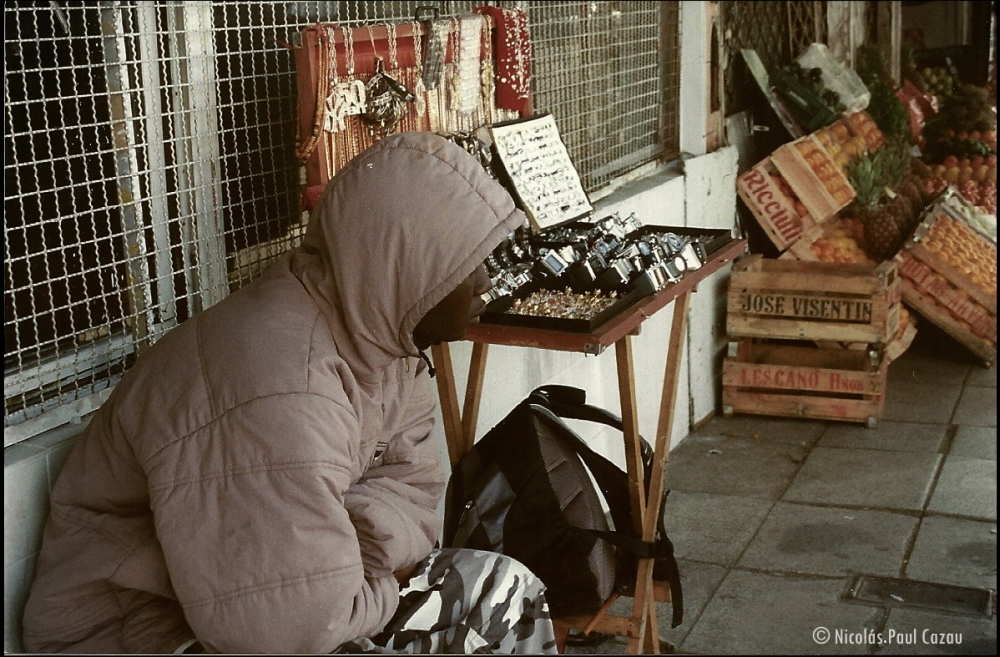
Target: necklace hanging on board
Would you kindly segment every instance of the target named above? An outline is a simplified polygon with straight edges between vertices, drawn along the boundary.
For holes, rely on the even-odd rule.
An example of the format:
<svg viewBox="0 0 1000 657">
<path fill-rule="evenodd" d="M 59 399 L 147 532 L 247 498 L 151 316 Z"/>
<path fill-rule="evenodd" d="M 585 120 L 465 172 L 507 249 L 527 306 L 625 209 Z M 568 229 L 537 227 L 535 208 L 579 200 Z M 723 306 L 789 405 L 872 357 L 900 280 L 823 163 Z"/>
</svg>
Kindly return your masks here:
<svg viewBox="0 0 1000 657">
<path fill-rule="evenodd" d="M 414 101 L 415 97 L 405 86 L 385 71 L 382 57 L 377 55 L 373 33 L 369 26 L 369 33 L 375 55 L 375 73 L 368 82 L 365 89 L 367 101 L 365 110 L 360 117 L 371 126 L 373 136 L 376 136 L 376 130 L 383 137 L 394 130 L 402 117 L 405 103 Z"/>
<path fill-rule="evenodd" d="M 336 77 L 337 66 L 335 44 L 331 37 L 331 50 L 334 54 L 331 65 L 335 82 L 332 86 L 327 102 L 328 111 L 325 126 L 326 132 L 338 132 L 346 129 L 346 117 L 361 114 L 366 108 L 366 89 L 364 83 L 354 77 L 355 66 L 353 36 L 353 31 L 342 26 L 343 37 L 345 46 L 345 61 L 348 80 L 339 81 Z"/>
</svg>

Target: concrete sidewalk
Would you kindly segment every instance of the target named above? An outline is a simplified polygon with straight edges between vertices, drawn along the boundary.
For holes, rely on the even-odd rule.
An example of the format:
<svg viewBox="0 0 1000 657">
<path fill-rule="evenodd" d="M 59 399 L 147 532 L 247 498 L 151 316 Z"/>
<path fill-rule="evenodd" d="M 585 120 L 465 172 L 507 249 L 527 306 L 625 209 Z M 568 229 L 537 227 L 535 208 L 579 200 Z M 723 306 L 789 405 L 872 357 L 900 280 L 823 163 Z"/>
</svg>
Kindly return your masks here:
<svg viewBox="0 0 1000 657">
<path fill-rule="evenodd" d="M 748 416 L 716 417 L 683 441 L 670 455 L 667 478 L 666 525 L 679 559 L 685 598 L 684 623 L 671 630 L 669 605 L 659 605 L 660 634 L 677 652 L 709 654 L 996 654 L 997 374 L 945 334 L 923 320 L 913 347 L 890 366 L 886 410 L 877 430 L 851 424 Z M 566 653 L 624 654 L 626 642 L 617 636 L 594 646 L 569 646 Z M 631 599 L 617 601 L 612 612 L 628 616 Z"/>
</svg>

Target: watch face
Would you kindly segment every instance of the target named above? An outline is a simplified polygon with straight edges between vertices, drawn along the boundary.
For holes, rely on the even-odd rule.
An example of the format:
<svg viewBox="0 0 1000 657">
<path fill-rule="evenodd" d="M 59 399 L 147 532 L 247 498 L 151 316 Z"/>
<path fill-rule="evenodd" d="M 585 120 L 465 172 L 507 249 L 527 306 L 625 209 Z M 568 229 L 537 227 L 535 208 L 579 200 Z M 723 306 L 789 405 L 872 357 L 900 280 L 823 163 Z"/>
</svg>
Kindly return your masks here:
<svg viewBox="0 0 1000 657">
<path fill-rule="evenodd" d="M 668 278 L 671 282 L 676 282 L 681 279 L 682 274 L 681 272 L 674 263 L 673 259 L 670 259 L 663 262 L 662 266 Z"/>
<path fill-rule="evenodd" d="M 693 244 L 688 243 L 681 252 L 681 254 L 685 261 L 688 270 L 695 270 L 701 267 L 702 262 Z"/>
<path fill-rule="evenodd" d="M 667 252 L 672 254 L 677 252 L 684 248 L 684 244 L 678 236 L 672 233 L 667 233 L 660 236 L 660 242 L 667 251 Z"/>
<path fill-rule="evenodd" d="M 566 261 L 554 250 L 548 252 L 542 259 L 542 263 L 552 274 L 557 275 L 561 274 L 565 269 L 567 265 Z"/>
<path fill-rule="evenodd" d="M 686 260 L 684 258 L 681 254 L 676 254 L 673 258 L 673 262 L 679 273 L 683 274 L 688 269 Z"/>
</svg>

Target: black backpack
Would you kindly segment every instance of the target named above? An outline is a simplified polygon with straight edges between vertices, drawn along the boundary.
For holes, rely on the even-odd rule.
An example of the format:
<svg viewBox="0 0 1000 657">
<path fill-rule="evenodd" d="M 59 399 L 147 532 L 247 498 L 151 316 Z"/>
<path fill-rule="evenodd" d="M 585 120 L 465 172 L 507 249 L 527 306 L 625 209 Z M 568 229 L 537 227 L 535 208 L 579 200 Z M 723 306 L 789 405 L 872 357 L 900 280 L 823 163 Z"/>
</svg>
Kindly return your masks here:
<svg viewBox="0 0 1000 657">
<path fill-rule="evenodd" d="M 596 612 L 612 592 L 632 595 L 640 557 L 654 558 L 654 580 L 669 581 L 673 612 L 672 627 L 677 627 L 683 619 L 682 591 L 673 547 L 663 528 L 662 505 L 656 542 L 643 542 L 632 530 L 627 475 L 620 468 L 591 449 L 561 418 L 572 418 L 597 422 L 622 430 L 622 420 L 606 410 L 586 404 L 586 392 L 573 387 L 550 385 L 536 389 L 472 447 L 453 469 L 446 495 L 443 541 L 444 547 L 464 547 L 503 553 L 523 563 L 543 581 L 553 618 Z M 647 441 L 641 440 L 645 485 L 648 493 L 653 453 Z M 593 482 L 606 500 L 614 527 L 610 527 Z"/>
</svg>

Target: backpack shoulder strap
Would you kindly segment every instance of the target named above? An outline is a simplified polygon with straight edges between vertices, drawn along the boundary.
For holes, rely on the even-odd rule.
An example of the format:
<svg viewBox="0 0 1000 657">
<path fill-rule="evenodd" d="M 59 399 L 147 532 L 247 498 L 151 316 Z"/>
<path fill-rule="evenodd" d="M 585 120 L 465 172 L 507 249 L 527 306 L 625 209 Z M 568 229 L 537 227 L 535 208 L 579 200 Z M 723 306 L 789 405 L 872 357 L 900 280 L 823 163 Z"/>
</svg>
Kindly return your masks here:
<svg viewBox="0 0 1000 657">
<path fill-rule="evenodd" d="M 604 424 L 621 431 L 623 427 L 621 418 L 602 408 L 586 404 L 586 392 L 581 389 L 569 386 L 550 384 L 535 389 L 528 397 L 529 402 L 544 406 L 559 416 L 565 418 L 577 419 Z"/>
</svg>

